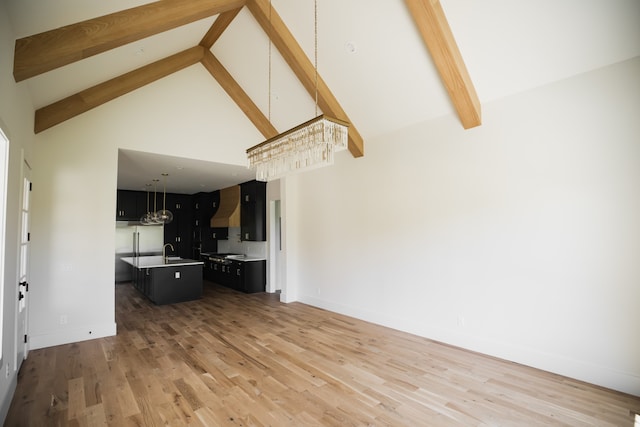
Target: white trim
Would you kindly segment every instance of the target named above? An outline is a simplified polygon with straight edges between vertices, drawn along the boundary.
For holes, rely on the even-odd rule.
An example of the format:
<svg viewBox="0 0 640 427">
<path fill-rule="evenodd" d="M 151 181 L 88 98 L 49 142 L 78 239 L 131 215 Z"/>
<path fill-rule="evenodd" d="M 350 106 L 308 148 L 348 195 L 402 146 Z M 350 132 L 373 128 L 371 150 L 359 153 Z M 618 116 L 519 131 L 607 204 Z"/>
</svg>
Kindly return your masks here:
<svg viewBox="0 0 640 427">
<path fill-rule="evenodd" d="M 4 297 L 6 287 L 5 278 L 5 258 L 6 236 L 7 200 L 7 193 L 8 183 L 10 139 L 0 126 L 0 137 L 3 141 L 4 149 L 0 154 L 0 161 L 2 165 L 0 180 L 0 281 L 0 367 L 4 362 L 4 347 L 2 344 L 4 340 L 4 329 L 5 305 Z"/>
<path fill-rule="evenodd" d="M 86 325 L 80 328 L 55 331 L 38 335 L 33 335 L 29 337 L 30 345 L 30 350 L 32 350 L 83 341 L 111 336 L 115 336 L 117 331 L 116 322 L 102 324 Z"/>
<path fill-rule="evenodd" d="M 470 337 L 449 329 L 435 328 L 422 324 L 417 324 L 410 321 L 373 312 L 338 303 L 330 302 L 314 296 L 306 295 L 300 295 L 297 301 L 305 304 L 412 334 L 436 341 L 531 367 L 633 395 L 640 396 L 640 376 L 633 373 L 612 369 L 608 367 L 566 357 L 562 355 L 541 352 L 534 349 L 521 347 L 480 337 Z"/>
</svg>

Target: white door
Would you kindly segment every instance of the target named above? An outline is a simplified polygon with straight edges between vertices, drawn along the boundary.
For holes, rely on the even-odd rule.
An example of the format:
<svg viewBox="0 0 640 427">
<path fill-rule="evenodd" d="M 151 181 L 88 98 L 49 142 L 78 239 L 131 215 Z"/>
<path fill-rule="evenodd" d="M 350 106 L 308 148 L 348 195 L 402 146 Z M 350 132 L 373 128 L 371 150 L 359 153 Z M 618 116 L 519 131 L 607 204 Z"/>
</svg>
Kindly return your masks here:
<svg viewBox="0 0 640 427">
<path fill-rule="evenodd" d="M 30 172 L 30 168 L 26 161 L 23 164 L 23 186 L 21 212 L 20 257 L 19 263 L 18 304 L 16 324 L 16 359 L 14 365 L 15 369 L 18 370 L 22 362 L 27 356 L 28 352 L 27 323 L 29 275 L 30 235 L 29 229 L 30 219 L 30 195 L 31 189 Z"/>
</svg>

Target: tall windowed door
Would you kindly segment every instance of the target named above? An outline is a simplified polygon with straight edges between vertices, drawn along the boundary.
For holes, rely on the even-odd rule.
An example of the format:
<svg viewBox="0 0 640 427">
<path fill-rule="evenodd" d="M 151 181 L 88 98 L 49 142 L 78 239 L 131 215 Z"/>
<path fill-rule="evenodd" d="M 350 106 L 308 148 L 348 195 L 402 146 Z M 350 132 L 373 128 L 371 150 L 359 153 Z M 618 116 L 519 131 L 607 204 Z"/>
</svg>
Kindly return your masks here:
<svg viewBox="0 0 640 427">
<path fill-rule="evenodd" d="M 19 264 L 18 303 L 16 330 L 16 359 L 14 365 L 15 369 L 19 369 L 22 362 L 27 356 L 28 352 L 27 322 L 28 320 L 27 313 L 28 305 L 29 271 L 30 237 L 29 224 L 30 226 L 30 197 L 32 185 L 30 179 L 30 166 L 24 161 L 23 166 L 24 173 L 22 199 L 21 214 L 20 258 Z"/>
</svg>

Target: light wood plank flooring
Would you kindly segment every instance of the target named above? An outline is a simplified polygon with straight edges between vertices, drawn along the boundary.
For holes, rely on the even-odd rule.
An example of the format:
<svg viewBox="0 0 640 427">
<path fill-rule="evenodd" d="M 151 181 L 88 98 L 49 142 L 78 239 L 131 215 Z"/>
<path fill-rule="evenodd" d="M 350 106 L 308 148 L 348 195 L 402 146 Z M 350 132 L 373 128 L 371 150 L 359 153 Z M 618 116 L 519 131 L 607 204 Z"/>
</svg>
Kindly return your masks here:
<svg viewBox="0 0 640 427">
<path fill-rule="evenodd" d="M 203 300 L 164 306 L 153 306 L 128 284 L 116 286 L 117 336 L 32 351 L 22 367 L 6 426 L 348 426 L 442 426 L 509 425 L 634 426 L 634 413 L 640 412 L 640 398 L 623 394 L 508 362 L 502 361 L 297 303 L 280 304 L 276 295 L 262 294 L 244 295 L 207 282 Z"/>
</svg>

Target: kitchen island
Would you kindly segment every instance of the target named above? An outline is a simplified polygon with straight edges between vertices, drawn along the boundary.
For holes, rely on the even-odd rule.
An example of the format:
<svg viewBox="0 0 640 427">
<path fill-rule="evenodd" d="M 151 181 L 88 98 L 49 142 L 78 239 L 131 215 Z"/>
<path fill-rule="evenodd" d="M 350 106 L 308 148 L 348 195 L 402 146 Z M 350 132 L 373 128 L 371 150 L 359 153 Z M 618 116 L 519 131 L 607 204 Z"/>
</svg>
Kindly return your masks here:
<svg viewBox="0 0 640 427">
<path fill-rule="evenodd" d="M 195 260 L 176 257 L 147 256 L 139 257 L 123 257 L 121 260 L 132 266 L 134 270 L 132 280 L 134 287 L 153 302 L 158 305 L 182 302 L 198 299 L 202 297 L 203 282 L 202 273 L 203 262 Z"/>
</svg>

